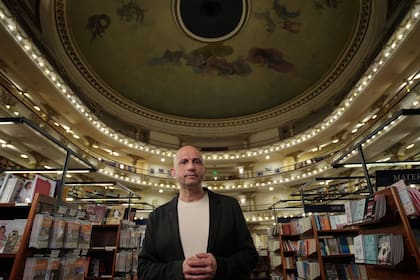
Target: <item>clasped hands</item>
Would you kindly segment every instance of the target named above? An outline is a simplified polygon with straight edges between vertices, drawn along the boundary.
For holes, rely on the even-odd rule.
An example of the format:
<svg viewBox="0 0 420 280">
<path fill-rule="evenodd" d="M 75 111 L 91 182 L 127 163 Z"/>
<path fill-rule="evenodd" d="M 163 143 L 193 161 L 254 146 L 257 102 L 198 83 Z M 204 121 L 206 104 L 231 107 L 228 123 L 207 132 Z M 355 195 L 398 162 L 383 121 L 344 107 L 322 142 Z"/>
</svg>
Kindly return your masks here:
<svg viewBox="0 0 420 280">
<path fill-rule="evenodd" d="M 184 260 L 182 267 L 183 271 L 184 279 L 188 280 L 192 279 L 197 280 L 209 280 L 214 278 L 216 274 L 217 267 L 217 263 L 215 257 L 210 253 L 199 253 L 194 256 L 188 258 Z"/>
</svg>

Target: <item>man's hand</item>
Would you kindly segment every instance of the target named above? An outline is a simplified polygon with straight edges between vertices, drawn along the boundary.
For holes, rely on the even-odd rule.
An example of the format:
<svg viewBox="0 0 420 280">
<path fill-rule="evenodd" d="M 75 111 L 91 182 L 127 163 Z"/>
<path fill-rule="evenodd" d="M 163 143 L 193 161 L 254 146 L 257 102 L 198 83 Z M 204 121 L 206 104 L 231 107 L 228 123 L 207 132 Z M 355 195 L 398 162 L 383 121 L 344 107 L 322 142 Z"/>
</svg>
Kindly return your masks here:
<svg viewBox="0 0 420 280">
<path fill-rule="evenodd" d="M 216 260 L 211 253 L 200 253 L 188 258 L 183 262 L 183 271 L 184 279 L 189 280 L 193 279 L 196 280 L 210 280 L 214 278 L 216 274 L 217 266 Z"/>
</svg>

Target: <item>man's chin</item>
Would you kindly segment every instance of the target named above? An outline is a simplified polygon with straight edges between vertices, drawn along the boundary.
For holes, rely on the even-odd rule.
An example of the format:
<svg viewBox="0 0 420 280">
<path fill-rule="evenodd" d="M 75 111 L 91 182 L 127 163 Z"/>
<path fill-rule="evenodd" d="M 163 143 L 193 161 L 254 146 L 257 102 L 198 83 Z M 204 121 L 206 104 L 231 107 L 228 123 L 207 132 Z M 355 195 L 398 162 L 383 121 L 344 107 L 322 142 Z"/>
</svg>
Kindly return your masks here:
<svg viewBox="0 0 420 280">
<path fill-rule="evenodd" d="M 201 184 L 196 182 L 193 183 L 189 183 L 187 182 L 183 185 L 188 189 L 193 189 L 200 188 L 201 186 Z"/>
</svg>

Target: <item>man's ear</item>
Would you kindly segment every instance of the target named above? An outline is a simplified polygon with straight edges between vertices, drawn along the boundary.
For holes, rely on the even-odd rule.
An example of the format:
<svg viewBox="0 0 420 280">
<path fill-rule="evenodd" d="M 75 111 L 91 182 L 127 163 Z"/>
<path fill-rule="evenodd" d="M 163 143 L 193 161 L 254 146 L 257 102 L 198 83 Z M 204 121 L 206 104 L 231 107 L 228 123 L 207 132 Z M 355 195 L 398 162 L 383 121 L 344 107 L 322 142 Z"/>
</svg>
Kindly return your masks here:
<svg viewBox="0 0 420 280">
<path fill-rule="evenodd" d="M 170 172 L 172 177 L 175 177 L 175 169 L 173 168 L 171 168 Z"/>
</svg>

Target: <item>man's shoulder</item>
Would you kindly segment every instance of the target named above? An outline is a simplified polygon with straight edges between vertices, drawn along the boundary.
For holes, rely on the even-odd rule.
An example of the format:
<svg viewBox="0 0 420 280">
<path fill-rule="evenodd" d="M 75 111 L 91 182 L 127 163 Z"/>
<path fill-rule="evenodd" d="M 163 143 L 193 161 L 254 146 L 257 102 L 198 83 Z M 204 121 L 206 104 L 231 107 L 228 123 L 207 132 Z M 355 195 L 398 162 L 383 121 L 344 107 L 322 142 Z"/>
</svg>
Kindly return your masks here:
<svg viewBox="0 0 420 280">
<path fill-rule="evenodd" d="M 176 206 L 176 204 L 177 196 L 173 198 L 161 205 L 156 208 L 155 211 L 159 212 L 161 211 L 165 211 Z"/>
<path fill-rule="evenodd" d="M 209 198 L 213 198 L 214 200 L 218 200 L 222 202 L 227 202 L 236 204 L 237 202 L 238 201 L 234 198 L 230 196 L 218 193 L 213 192 L 209 190 L 207 190 L 209 195 Z"/>
</svg>

